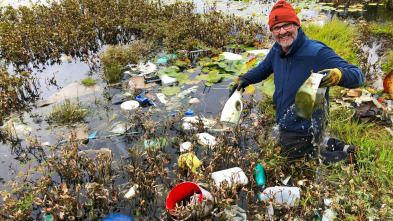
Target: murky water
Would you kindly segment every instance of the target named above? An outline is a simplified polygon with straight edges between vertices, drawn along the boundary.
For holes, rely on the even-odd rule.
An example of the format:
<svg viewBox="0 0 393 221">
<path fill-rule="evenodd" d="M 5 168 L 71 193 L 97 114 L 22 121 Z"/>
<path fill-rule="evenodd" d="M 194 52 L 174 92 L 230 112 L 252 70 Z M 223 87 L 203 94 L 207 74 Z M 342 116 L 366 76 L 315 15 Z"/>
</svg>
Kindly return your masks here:
<svg viewBox="0 0 393 221">
<path fill-rule="evenodd" d="M 25 139 L 29 137 L 39 137 L 42 143 L 55 144 L 68 135 L 69 128 L 48 124 L 45 119 L 52 110 L 54 105 L 34 108 L 31 112 L 22 113 L 23 123 L 15 116 L 15 121 L 32 129 L 19 133 L 20 144 L 12 145 L 7 142 L 0 145 L 0 188 L 5 188 L 4 184 L 15 177 L 21 171 L 25 171 L 29 168 L 25 163 L 34 158 L 35 153 L 27 149 L 30 144 Z M 127 140 L 124 136 L 107 137 L 110 133 L 109 128 L 118 121 L 127 121 L 119 105 L 112 105 L 111 101 L 107 100 L 105 94 L 115 95 L 122 94 L 122 89 L 116 88 L 103 87 L 101 91 L 89 94 L 79 98 L 90 114 L 86 122 L 81 125 L 88 125 L 88 134 L 98 131 L 97 138 L 79 147 L 80 150 L 110 148 L 117 157 L 127 155 L 125 148 L 144 144 L 133 142 L 132 137 L 139 134 L 129 136 Z M 196 115 L 208 118 L 217 118 L 228 96 L 228 86 L 231 80 L 206 88 L 202 82 L 192 85 L 182 85 L 183 91 L 192 86 L 198 86 L 197 92 L 186 98 L 171 101 L 175 107 L 171 108 L 160 103 L 157 99 L 153 99 L 155 106 L 139 108 L 143 111 L 151 111 L 157 121 L 170 118 L 182 109 L 195 111 Z M 41 100 L 45 100 L 62 88 L 73 82 L 79 82 L 86 77 L 91 76 L 96 79 L 100 79 L 101 72 L 90 73 L 89 65 L 76 60 L 66 59 L 60 65 L 46 66 L 42 72 L 36 72 L 41 86 Z M 318 19 L 323 11 L 326 15 L 326 20 L 336 16 L 354 19 L 363 18 L 368 21 L 378 21 L 393 20 L 392 13 L 388 13 L 381 5 L 373 6 L 367 5 L 364 12 L 352 12 L 347 10 L 342 12 L 321 10 L 322 11 L 303 10 L 300 15 L 308 19 Z M 254 13 L 258 14 L 254 17 L 259 21 L 267 22 L 266 16 L 269 12 L 274 1 L 250 1 L 246 3 L 241 1 L 220 1 L 217 5 L 217 9 L 245 17 L 249 17 Z M 370 46 L 364 46 L 364 50 L 370 51 L 369 62 L 373 64 L 379 61 L 378 52 L 381 48 L 381 43 L 375 42 Z M 170 169 L 177 162 L 178 150 L 171 148 L 167 148 L 168 153 L 174 156 L 168 165 Z M 2 1 L 3 5 L 21 5 L 28 4 L 24 1 L 12 1 Z M 155 98 L 158 90 L 154 88 L 145 91 L 140 95 L 145 96 L 150 93 Z M 196 0 L 197 10 L 202 12 L 206 2 Z M 197 98 L 202 102 L 195 104 L 188 104 L 188 99 L 192 97 Z M 381 79 L 376 79 L 376 87 L 380 87 Z M 262 98 L 261 94 L 257 92 L 256 99 Z M 56 84 L 48 83 L 51 79 L 56 81 Z M 105 85 L 101 80 L 100 84 Z"/>
</svg>

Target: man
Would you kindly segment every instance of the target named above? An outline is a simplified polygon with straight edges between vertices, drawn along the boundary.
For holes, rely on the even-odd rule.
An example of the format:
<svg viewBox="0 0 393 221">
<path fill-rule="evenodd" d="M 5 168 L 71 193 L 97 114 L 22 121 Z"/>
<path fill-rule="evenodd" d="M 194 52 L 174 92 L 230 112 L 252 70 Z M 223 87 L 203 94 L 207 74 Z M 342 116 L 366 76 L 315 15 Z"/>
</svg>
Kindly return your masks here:
<svg viewBox="0 0 393 221">
<path fill-rule="evenodd" d="M 231 94 L 236 90 L 240 90 L 246 87 L 250 84 L 258 83 L 267 78 L 270 74 L 274 73 L 275 93 L 274 91 L 273 100 L 276 105 L 276 121 L 280 128 L 280 136 L 278 145 L 282 147 L 282 152 L 293 158 L 304 157 L 304 156 L 313 157 L 321 156 L 321 159 L 326 162 L 335 162 L 343 160 L 347 160 L 353 163 L 356 151 L 356 147 L 343 144 L 341 141 L 331 138 L 323 145 L 329 151 L 321 151 L 319 156 L 317 149 L 314 147 L 316 143 L 323 143 L 320 139 L 321 135 L 322 127 L 326 126 L 326 121 L 323 120 L 327 112 L 324 108 L 317 108 L 313 113 L 311 119 L 305 120 L 295 115 L 294 110 L 295 97 L 298 89 L 314 71 L 326 74 L 319 87 L 327 87 L 325 97 L 328 102 L 329 88 L 337 85 L 349 88 L 355 88 L 364 84 L 364 76 L 361 70 L 357 67 L 348 63 L 340 57 L 330 48 L 321 42 L 314 40 L 310 40 L 305 34 L 300 26 L 300 21 L 291 5 L 285 1 L 279 1 L 273 7 L 269 16 L 269 27 L 276 42 L 266 57 L 258 66 L 239 78 L 232 89 Z"/>
</svg>

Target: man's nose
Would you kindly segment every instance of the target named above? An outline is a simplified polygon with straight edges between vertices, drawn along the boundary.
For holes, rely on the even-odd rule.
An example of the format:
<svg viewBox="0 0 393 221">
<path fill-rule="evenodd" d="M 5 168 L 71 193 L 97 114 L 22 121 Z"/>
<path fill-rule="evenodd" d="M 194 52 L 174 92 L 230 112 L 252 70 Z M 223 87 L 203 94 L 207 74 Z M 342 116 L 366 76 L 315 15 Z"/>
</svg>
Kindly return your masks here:
<svg viewBox="0 0 393 221">
<path fill-rule="evenodd" d="M 282 27 L 280 27 L 279 35 L 280 34 L 284 34 L 288 31 L 286 30 Z"/>
</svg>

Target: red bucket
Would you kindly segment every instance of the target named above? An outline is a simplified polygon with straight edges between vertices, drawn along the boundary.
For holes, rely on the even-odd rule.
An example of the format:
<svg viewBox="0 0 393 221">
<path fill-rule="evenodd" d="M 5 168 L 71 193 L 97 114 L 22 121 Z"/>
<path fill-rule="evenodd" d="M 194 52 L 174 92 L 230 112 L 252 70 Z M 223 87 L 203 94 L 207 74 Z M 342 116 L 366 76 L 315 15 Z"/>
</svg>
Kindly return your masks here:
<svg viewBox="0 0 393 221">
<path fill-rule="evenodd" d="M 203 197 L 207 198 L 213 201 L 213 198 L 211 194 L 207 191 L 198 185 L 194 183 L 190 182 L 185 182 L 176 186 L 170 191 L 166 200 L 166 207 L 169 211 L 169 213 L 173 216 L 180 216 L 173 210 L 176 208 L 176 204 L 180 202 L 186 198 L 195 194 L 196 194 L 198 198 L 198 202 L 202 204 L 204 210 L 203 214 L 199 214 L 199 215 L 204 216 L 208 214 L 211 210 L 212 209 L 211 205 L 210 208 L 202 202 Z"/>
</svg>

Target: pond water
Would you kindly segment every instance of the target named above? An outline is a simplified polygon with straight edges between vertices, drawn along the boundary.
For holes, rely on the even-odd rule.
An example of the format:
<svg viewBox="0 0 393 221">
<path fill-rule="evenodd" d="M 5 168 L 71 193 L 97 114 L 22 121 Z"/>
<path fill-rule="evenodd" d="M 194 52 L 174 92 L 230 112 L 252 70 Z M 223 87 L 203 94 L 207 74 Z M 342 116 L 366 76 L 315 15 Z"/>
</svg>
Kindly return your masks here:
<svg viewBox="0 0 393 221">
<path fill-rule="evenodd" d="M 98 70 L 92 73 L 87 63 L 66 58 L 60 65 L 47 66 L 41 71 L 35 71 L 39 80 L 41 93 L 40 101 L 44 101 L 61 89 L 74 82 L 78 82 L 89 76 L 100 81 L 99 89 L 95 92 L 79 97 L 79 99 L 90 113 L 86 123 L 81 123 L 81 126 L 87 125 L 89 135 L 98 130 L 97 138 L 103 139 L 95 139 L 79 147 L 80 150 L 110 148 L 117 157 L 127 155 L 124 147 L 143 145 L 142 143 L 135 143 L 131 138 L 130 143 L 122 136 L 105 137 L 114 134 L 109 131 L 111 126 L 120 121 L 127 121 L 124 111 L 121 110 L 120 105 L 113 105 L 111 100 L 106 99 L 107 95 L 122 96 L 123 90 L 119 87 L 108 87 L 100 78 L 102 73 Z M 12 179 L 20 172 L 25 172 L 29 167 L 25 165 L 30 159 L 34 159 L 36 152 L 31 150 L 27 137 L 40 138 L 41 142 L 52 145 L 68 136 L 69 128 L 49 124 L 45 119 L 53 109 L 54 104 L 43 107 L 35 107 L 29 112 L 22 112 L 23 121 L 19 120 L 17 115 L 13 118 L 16 123 L 28 127 L 18 135 L 20 142 L 13 144 L 5 141 L 0 147 L 0 188 L 4 189 L 7 182 Z M 155 106 L 140 108 L 141 112 L 150 111 L 154 116 L 155 120 L 166 120 L 170 118 L 181 110 L 193 109 L 198 116 L 215 119 L 220 113 L 224 104 L 228 97 L 228 85 L 234 80 L 229 80 L 206 88 L 202 82 L 188 85 L 184 84 L 180 86 L 182 91 L 197 85 L 197 90 L 188 97 L 168 100 L 173 106 L 161 104 L 157 97 L 157 86 L 143 91 L 142 96 L 152 95 Z M 330 10 L 329 6 L 337 9 L 338 5 L 319 4 L 314 1 L 309 1 L 309 9 L 302 9 L 300 16 L 308 20 L 327 20 L 337 16 L 353 20 L 361 18 L 367 21 L 380 21 L 393 20 L 392 13 L 388 13 L 382 5 L 364 5 L 362 11 L 354 11 L 349 7 L 345 7 L 341 10 Z M 217 9 L 230 13 L 234 13 L 240 16 L 249 17 L 256 13 L 255 19 L 260 21 L 267 22 L 267 15 L 275 1 L 228 1 L 217 1 Z M 369 63 L 377 63 L 379 58 L 378 53 L 382 43 L 374 42 L 373 45 L 363 47 L 370 52 Z M 173 157 L 167 165 L 171 170 L 176 169 L 171 166 L 176 164 L 179 153 L 174 147 L 164 149 Z M 202 12 L 205 5 L 208 1 L 195 0 L 198 12 Z M 11 5 L 28 4 L 23 1 L 3 1 L 2 5 Z M 187 104 L 190 97 L 198 98 L 201 102 L 196 104 Z M 293 4 L 303 8 L 304 1 L 299 1 Z M 255 99 L 259 99 L 263 97 L 260 92 L 256 92 Z M 49 83 L 51 79 L 55 80 L 57 84 Z M 244 99 L 250 100 L 247 94 Z M 377 86 L 381 84 L 379 79 Z M 156 211 L 158 214 L 163 211 Z"/>
</svg>

